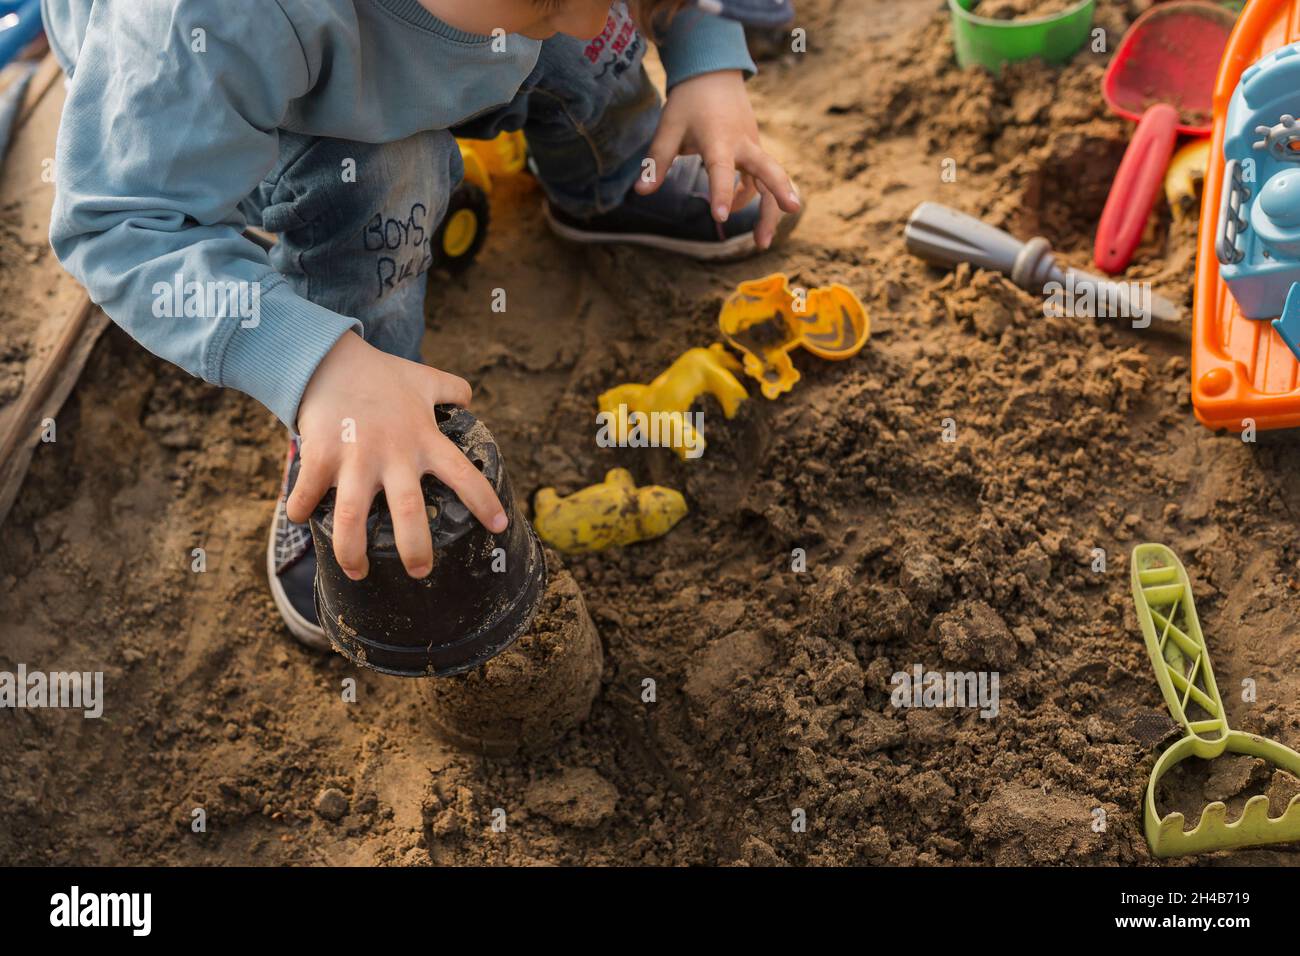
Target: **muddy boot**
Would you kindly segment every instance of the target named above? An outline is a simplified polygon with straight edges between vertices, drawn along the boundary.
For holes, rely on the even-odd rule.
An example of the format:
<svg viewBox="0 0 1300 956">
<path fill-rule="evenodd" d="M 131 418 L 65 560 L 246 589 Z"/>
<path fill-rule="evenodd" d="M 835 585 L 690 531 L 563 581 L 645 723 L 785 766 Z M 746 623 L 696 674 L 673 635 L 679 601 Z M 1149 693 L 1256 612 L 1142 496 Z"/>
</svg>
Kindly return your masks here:
<svg viewBox="0 0 1300 956">
<path fill-rule="evenodd" d="M 411 579 L 401 561 L 385 493 L 378 493 L 367 517 L 368 575 L 353 581 L 338 566 L 333 543 L 334 491 L 327 492 L 310 519 L 316 550 L 315 606 L 323 631 L 334 648 L 354 663 L 399 677 L 442 677 L 471 670 L 503 651 L 525 633 L 545 590 L 545 563 L 539 539 L 517 508 L 502 456 L 489 430 L 466 409 L 440 405 L 434 409 L 440 430 L 483 473 L 510 519 L 507 529 L 494 535 L 478 522 L 452 490 L 432 475 L 425 475 L 422 484 L 434 554 L 433 568 L 423 580 Z"/>
<path fill-rule="evenodd" d="M 457 747 L 493 757 L 548 749 L 587 718 L 600 687 L 603 662 L 602 646 L 575 579 L 562 565 L 557 554 L 547 549 L 548 584 L 539 609 L 525 635 L 503 653 L 465 675 L 429 681 L 434 732 Z"/>
<path fill-rule="evenodd" d="M 313 591 L 317 563 L 309 525 L 292 523 L 287 517 L 286 508 L 287 499 L 297 475 L 299 459 L 298 441 L 291 437 L 280 495 L 273 515 L 267 549 L 267 574 L 274 602 L 291 634 L 301 643 L 317 651 L 329 651 L 331 646 L 317 620 Z"/>
</svg>

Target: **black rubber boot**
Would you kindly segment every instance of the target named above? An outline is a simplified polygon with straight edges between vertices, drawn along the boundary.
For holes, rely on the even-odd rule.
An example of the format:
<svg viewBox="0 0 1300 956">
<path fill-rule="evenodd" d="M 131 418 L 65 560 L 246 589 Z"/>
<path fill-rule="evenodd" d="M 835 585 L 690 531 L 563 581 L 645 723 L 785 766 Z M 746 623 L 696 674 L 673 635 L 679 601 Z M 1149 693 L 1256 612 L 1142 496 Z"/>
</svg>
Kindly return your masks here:
<svg viewBox="0 0 1300 956">
<path fill-rule="evenodd" d="M 409 577 L 397 551 L 391 518 L 382 492 L 376 499 L 367 520 L 369 574 L 359 582 L 349 579 L 338 565 L 333 552 L 333 492 L 328 493 L 310 520 L 318 567 L 315 594 L 317 617 L 334 648 L 356 663 L 399 677 L 445 676 L 473 669 L 506 649 L 526 631 L 540 603 L 546 584 L 545 560 L 539 539 L 516 507 L 511 486 L 492 434 L 469 411 L 451 406 L 437 406 L 438 425 L 490 482 L 511 522 L 502 534 L 490 534 L 448 487 L 430 475 L 422 480 L 434 552 L 434 568 L 424 580 Z"/>
</svg>

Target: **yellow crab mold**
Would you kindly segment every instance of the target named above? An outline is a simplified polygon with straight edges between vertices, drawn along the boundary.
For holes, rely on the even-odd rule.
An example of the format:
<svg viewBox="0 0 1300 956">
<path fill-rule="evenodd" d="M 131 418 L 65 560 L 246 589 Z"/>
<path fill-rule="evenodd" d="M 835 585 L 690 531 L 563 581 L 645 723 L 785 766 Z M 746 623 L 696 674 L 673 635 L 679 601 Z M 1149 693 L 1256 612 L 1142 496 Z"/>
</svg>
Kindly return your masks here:
<svg viewBox="0 0 1300 956">
<path fill-rule="evenodd" d="M 771 400 L 790 390 L 802 378 L 789 356 L 798 346 L 820 358 L 837 361 L 853 358 L 862 348 L 870 336 L 870 320 L 859 298 L 845 286 L 837 284 L 800 293 L 790 288 L 787 276 L 779 273 L 765 278 L 742 283 L 723 305 L 719 318 L 720 331 L 726 343 L 742 354 L 744 372 L 759 382 L 763 395 Z"/>
</svg>

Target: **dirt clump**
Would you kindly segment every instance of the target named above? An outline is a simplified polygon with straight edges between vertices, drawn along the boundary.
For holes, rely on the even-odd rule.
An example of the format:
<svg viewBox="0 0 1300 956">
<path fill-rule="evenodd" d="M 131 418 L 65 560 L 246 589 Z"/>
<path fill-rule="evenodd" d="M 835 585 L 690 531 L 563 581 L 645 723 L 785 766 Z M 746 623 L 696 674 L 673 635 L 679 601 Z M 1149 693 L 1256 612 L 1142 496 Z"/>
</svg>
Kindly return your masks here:
<svg viewBox="0 0 1300 956">
<path fill-rule="evenodd" d="M 1269 799 L 1269 816 L 1276 818 L 1282 816 L 1290 806 L 1292 801 L 1300 794 L 1300 780 L 1285 771 L 1274 770 L 1266 793 Z"/>
<path fill-rule="evenodd" d="M 433 723 L 438 733 L 456 745 L 495 756 L 548 747 L 587 718 L 599 689 L 603 658 L 600 642 L 580 591 L 556 553 L 546 549 L 548 583 L 539 608 L 525 635 L 504 652 L 467 674 L 428 680 Z"/>
<path fill-rule="evenodd" d="M 1083 863 L 1096 856 L 1104 844 L 1104 829 L 1097 829 L 1096 822 L 1103 819 L 1104 808 L 1097 807 L 1086 797 L 1067 791 L 1048 792 L 1015 784 L 1007 784 L 997 788 L 987 801 L 972 809 L 969 815 L 969 824 L 976 839 L 997 865 L 1050 865 L 1064 862 Z"/>
<path fill-rule="evenodd" d="M 761 633 L 741 630 L 733 632 L 711 642 L 695 656 L 688 668 L 683 690 L 688 701 L 706 714 L 712 712 L 717 704 L 725 701 L 732 686 L 737 680 L 759 674 L 772 661 L 772 650 Z"/>
<path fill-rule="evenodd" d="M 1017 642 L 998 613 L 984 601 L 976 600 L 960 604 L 951 611 L 940 614 L 934 618 L 932 626 L 933 636 L 946 661 L 961 665 L 985 666 L 995 669 L 1009 666 L 1014 663 L 1018 650 Z"/>
<path fill-rule="evenodd" d="M 315 801 L 316 812 L 324 819 L 334 821 L 340 820 L 347 814 L 349 807 L 347 796 L 340 790 L 336 788 L 327 788 L 319 793 Z"/>
<path fill-rule="evenodd" d="M 524 805 L 531 812 L 536 813 L 555 824 L 583 829 L 591 829 L 597 827 L 612 815 L 618 802 L 618 789 L 590 768 L 571 768 L 557 775 L 540 780 L 529 786 L 525 794 Z"/>
</svg>

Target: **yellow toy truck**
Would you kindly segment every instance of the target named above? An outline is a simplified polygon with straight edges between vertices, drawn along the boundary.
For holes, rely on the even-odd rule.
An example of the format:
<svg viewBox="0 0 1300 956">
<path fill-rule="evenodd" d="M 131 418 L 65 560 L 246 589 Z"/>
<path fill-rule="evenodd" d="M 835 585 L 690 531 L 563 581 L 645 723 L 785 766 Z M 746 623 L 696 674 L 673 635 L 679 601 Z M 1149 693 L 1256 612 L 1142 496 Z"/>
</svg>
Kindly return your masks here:
<svg viewBox="0 0 1300 956">
<path fill-rule="evenodd" d="M 516 174 L 524 170 L 527 160 L 527 146 L 522 132 L 505 132 L 492 141 L 458 140 L 465 171 L 464 179 L 450 197 L 448 209 L 432 240 L 433 267 L 454 274 L 460 274 L 474 262 L 485 242 L 490 221 L 490 197 L 493 187 L 493 177 Z"/>
</svg>

